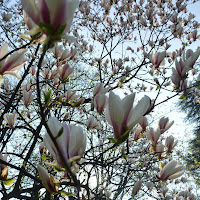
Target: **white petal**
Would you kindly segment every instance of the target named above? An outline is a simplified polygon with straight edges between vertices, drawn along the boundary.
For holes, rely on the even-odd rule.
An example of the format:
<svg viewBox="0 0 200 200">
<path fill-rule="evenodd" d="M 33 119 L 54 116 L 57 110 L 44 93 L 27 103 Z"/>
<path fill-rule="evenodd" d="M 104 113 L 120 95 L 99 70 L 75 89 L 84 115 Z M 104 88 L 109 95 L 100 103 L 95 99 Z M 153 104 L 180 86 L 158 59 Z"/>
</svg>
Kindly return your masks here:
<svg viewBox="0 0 200 200">
<path fill-rule="evenodd" d="M 173 179 L 177 178 L 183 175 L 184 174 L 184 170 L 180 171 L 178 171 L 178 172 L 168 177 L 169 181 L 171 179 Z"/>
<path fill-rule="evenodd" d="M 112 124 L 114 129 L 118 129 L 119 132 L 121 128 L 120 129 L 124 116 L 123 109 L 121 101 L 118 95 L 115 95 L 111 90 L 109 97 L 109 105 L 108 105 L 110 117 Z"/>
<path fill-rule="evenodd" d="M 8 44 L 6 43 L 1 47 L 0 52 L 0 59 L 5 56 L 8 52 Z"/>
<path fill-rule="evenodd" d="M 133 94 L 131 94 L 122 99 L 122 106 L 124 114 L 124 119 L 122 120 L 128 120 L 129 114 L 130 113 L 133 106 L 134 99 L 135 97 L 135 93 Z"/>
<path fill-rule="evenodd" d="M 41 18 L 40 12 L 38 8 L 35 3 L 35 0 L 21 0 L 21 3 L 23 8 L 27 14 L 34 22 L 34 23 L 38 24 L 40 22 L 40 18 Z"/>
<path fill-rule="evenodd" d="M 79 0 L 69 0 L 67 4 L 67 9 L 66 13 L 67 11 L 66 20 L 66 31 L 69 32 L 71 24 L 72 24 L 72 22 L 74 15 L 75 10 L 78 8 L 79 4 Z"/>
<path fill-rule="evenodd" d="M 149 97 L 146 96 L 142 98 L 138 103 L 134 109 L 133 108 L 129 116 L 128 121 L 128 128 L 130 129 L 134 127 L 138 122 L 143 115 L 145 114 L 148 109 L 150 105 L 150 101 Z"/>
<path fill-rule="evenodd" d="M 48 120 L 47 124 L 50 130 L 54 137 L 56 137 L 61 129 L 62 128 L 62 124 L 60 123 L 56 117 L 52 117 Z"/>
</svg>

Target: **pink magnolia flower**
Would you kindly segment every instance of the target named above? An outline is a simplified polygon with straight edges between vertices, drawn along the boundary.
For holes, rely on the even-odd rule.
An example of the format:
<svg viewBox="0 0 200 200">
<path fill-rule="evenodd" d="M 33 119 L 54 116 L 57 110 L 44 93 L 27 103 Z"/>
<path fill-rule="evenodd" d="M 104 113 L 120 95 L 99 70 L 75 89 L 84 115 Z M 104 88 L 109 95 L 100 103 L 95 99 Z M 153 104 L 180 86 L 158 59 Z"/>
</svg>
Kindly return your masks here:
<svg viewBox="0 0 200 200">
<path fill-rule="evenodd" d="M 133 107 L 134 97 L 135 99 L 135 94 L 131 94 L 127 96 L 121 100 L 119 96 L 114 94 L 111 90 L 109 95 L 109 99 L 108 104 L 106 111 L 106 118 L 109 123 L 113 126 L 114 136 L 118 140 L 126 131 L 130 131 L 139 121 L 144 114 L 145 114 L 149 107 L 150 101 L 149 97 L 146 96 L 141 99 L 135 107 Z"/>
<path fill-rule="evenodd" d="M 38 28 L 39 29 L 47 35 L 50 36 L 60 35 L 64 32 L 69 32 L 70 28 L 73 18 L 74 13 L 79 4 L 79 0 L 58 0 L 54 1 L 50 0 L 21 0 L 22 5 L 24 10 L 26 13 L 36 25 L 38 25 L 37 30 Z M 39 31 L 38 30 L 35 32 L 37 33 Z"/>
<path fill-rule="evenodd" d="M 144 116 L 142 117 L 141 118 L 139 122 L 140 126 L 141 126 L 143 131 L 145 131 L 147 126 L 148 126 L 148 122 L 146 117 Z"/>
<path fill-rule="evenodd" d="M 172 81 L 175 85 L 178 88 L 182 86 L 182 84 L 187 77 L 188 71 L 192 69 L 193 66 L 198 58 L 200 54 L 200 49 L 199 49 L 195 52 L 189 49 L 186 53 L 183 54 L 183 60 L 182 58 L 178 61 L 176 58 L 175 63 L 176 68 L 172 68 L 172 74 L 171 79 Z"/>
<path fill-rule="evenodd" d="M 32 95 L 32 91 L 28 91 L 28 93 L 25 89 L 23 92 L 23 101 L 26 107 L 28 107 L 30 103 L 31 103 L 34 98 L 33 93 Z"/>
<path fill-rule="evenodd" d="M 85 102 L 85 97 L 82 97 L 77 100 L 78 101 L 73 102 L 73 106 L 78 107 Z"/>
<path fill-rule="evenodd" d="M 51 77 L 51 70 L 48 68 L 44 68 L 42 72 L 43 77 L 46 79 L 50 79 Z"/>
<path fill-rule="evenodd" d="M 0 162 L 0 177 L 4 179 L 6 179 L 8 174 L 8 167 L 6 165 L 2 164 L 1 165 L 1 160 Z M 5 154 L 4 156 L 1 152 L 0 155 L 0 159 L 7 162 L 7 155 Z"/>
<path fill-rule="evenodd" d="M 169 118 L 168 117 L 164 118 L 166 117 L 162 117 L 159 121 L 159 125 L 158 126 L 160 130 L 161 135 L 162 134 L 166 131 L 173 125 L 174 121 L 170 122 L 169 123 Z"/>
<path fill-rule="evenodd" d="M 26 51 L 25 49 L 21 49 L 9 56 L 8 56 L 0 62 L 0 83 L 1 81 L 2 76 L 8 74 L 16 76 L 18 78 L 20 78 L 20 75 L 15 72 L 16 70 L 21 69 L 25 61 L 24 55 Z M 1 47 L 0 52 L 0 59 L 4 57 L 8 52 L 8 44 L 5 44 Z"/>
<path fill-rule="evenodd" d="M 54 79 L 61 77 L 60 76 L 58 70 L 59 69 L 54 69 L 51 73 L 51 77 L 49 78 Z"/>
<path fill-rule="evenodd" d="M 105 94 L 107 91 L 106 87 L 105 89 L 102 83 L 98 83 L 98 85 L 97 83 L 94 89 L 93 94 L 95 96 L 98 94 Z"/>
<path fill-rule="evenodd" d="M 72 101 L 80 97 L 78 96 L 80 95 L 76 95 L 76 92 L 73 91 L 73 93 L 69 87 L 66 93 L 65 91 L 64 97 L 65 95 L 66 101 Z"/>
<path fill-rule="evenodd" d="M 36 68 L 35 66 L 31 66 L 30 71 L 30 72 L 33 76 L 36 75 L 36 71 L 37 73 Z"/>
<path fill-rule="evenodd" d="M 93 128 L 94 129 L 101 129 L 101 126 L 97 120 L 92 116 L 91 115 L 86 123 L 87 129 Z"/>
<path fill-rule="evenodd" d="M 4 119 L 8 124 L 9 128 L 14 128 L 14 125 L 17 119 L 17 114 L 13 113 L 6 113 L 6 115 L 5 113 L 3 117 Z"/>
<path fill-rule="evenodd" d="M 8 13 L 5 13 L 5 11 L 2 15 L 3 20 L 7 22 L 10 21 L 11 17 L 12 19 L 12 14 Z"/>
<path fill-rule="evenodd" d="M 141 188 L 142 186 L 142 181 L 140 180 L 136 182 L 134 186 L 132 191 L 132 195 L 135 196 Z"/>
<path fill-rule="evenodd" d="M 41 178 L 43 186 L 47 189 L 49 193 L 53 193 L 58 191 L 58 187 L 59 181 L 55 179 L 52 175 L 49 175 L 47 170 L 43 167 L 40 165 L 38 165 L 37 168 L 39 175 L 40 179 Z"/>
<path fill-rule="evenodd" d="M 179 141 L 174 141 L 174 137 L 172 136 L 170 136 L 166 138 L 165 143 L 165 145 L 168 153 L 169 152 L 170 153 L 174 148 L 178 142 Z"/>
<path fill-rule="evenodd" d="M 162 180 L 163 181 L 164 181 L 177 178 L 183 175 L 184 171 L 183 166 L 178 165 L 177 161 L 173 160 L 170 161 L 170 162 L 166 164 L 162 170 L 161 170 L 157 176 L 158 176 L 158 178 Z"/>
<path fill-rule="evenodd" d="M 47 124 L 57 143 L 64 159 L 67 162 L 72 158 L 76 156 L 82 156 L 85 150 L 86 146 L 86 136 L 83 130 L 80 126 L 70 125 L 60 123 L 57 118 L 53 117 L 52 117 L 48 120 Z M 44 137 L 43 142 L 45 146 L 56 160 L 59 165 L 63 167 L 63 162 L 53 142 L 48 134 L 46 133 Z"/>
<path fill-rule="evenodd" d="M 152 128 L 151 128 L 146 132 L 146 136 L 149 141 L 150 139 L 150 143 L 153 144 L 151 145 L 155 147 L 157 145 L 158 141 L 159 138 L 161 134 L 159 129 L 155 130 Z"/>
<path fill-rule="evenodd" d="M 107 96 L 104 94 L 99 93 L 97 94 L 96 95 L 94 99 L 94 107 L 96 108 L 97 112 L 101 114 L 104 110 L 107 104 Z"/>
<path fill-rule="evenodd" d="M 23 89 L 27 91 L 28 92 L 31 88 L 31 84 L 28 82 L 27 84 L 23 85 Z"/>
<path fill-rule="evenodd" d="M 133 135 L 134 140 L 136 141 L 140 138 L 143 131 L 142 129 L 138 128 L 135 130 L 131 131 L 131 132 Z"/>
<path fill-rule="evenodd" d="M 160 143 L 156 145 L 155 151 L 159 159 L 163 158 L 162 157 L 162 153 L 164 152 L 164 145 Z"/>
<path fill-rule="evenodd" d="M 150 59 L 151 63 L 156 67 L 154 68 L 158 68 L 164 61 L 164 59 L 166 55 L 166 51 L 162 52 L 159 52 L 154 55 L 152 54 L 150 57 Z"/>
<path fill-rule="evenodd" d="M 66 64 L 62 67 L 58 67 L 58 69 L 57 70 L 60 75 L 60 79 L 63 81 L 67 80 L 70 75 L 72 75 L 74 69 L 69 66 L 71 65 L 68 64 Z"/>
</svg>

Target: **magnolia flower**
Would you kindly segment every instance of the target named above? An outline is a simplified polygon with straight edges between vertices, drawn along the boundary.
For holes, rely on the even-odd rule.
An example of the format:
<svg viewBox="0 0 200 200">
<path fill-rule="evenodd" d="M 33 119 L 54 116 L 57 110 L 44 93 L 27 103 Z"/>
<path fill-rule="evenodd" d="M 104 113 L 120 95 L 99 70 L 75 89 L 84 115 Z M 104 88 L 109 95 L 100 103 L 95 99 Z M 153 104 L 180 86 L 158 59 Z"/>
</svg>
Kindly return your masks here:
<svg viewBox="0 0 200 200">
<path fill-rule="evenodd" d="M 162 170 L 161 170 L 157 176 L 158 176 L 158 178 L 162 180 L 163 181 L 164 181 L 177 178 L 183 175 L 184 172 L 183 167 L 183 166 L 178 165 L 177 161 L 171 160 L 170 162 L 166 164 Z"/>
<path fill-rule="evenodd" d="M 38 165 L 37 168 L 39 175 L 40 179 L 41 178 L 43 186 L 47 189 L 49 193 L 53 193 L 58 191 L 58 187 L 59 181 L 55 179 L 52 175 L 49 176 L 48 172 L 45 168 L 40 165 Z"/>
<path fill-rule="evenodd" d="M 135 130 L 130 132 L 133 134 L 133 137 L 135 141 L 139 139 L 141 136 L 143 130 L 139 128 L 138 128 Z"/>
<path fill-rule="evenodd" d="M 12 19 L 12 14 L 8 13 L 5 13 L 5 11 L 2 15 L 3 20 L 7 22 L 10 21 L 11 17 Z"/>
<path fill-rule="evenodd" d="M 183 85 L 180 84 L 184 82 L 183 80 L 187 78 L 188 71 L 192 69 L 193 66 L 198 58 L 200 54 L 200 49 L 199 49 L 195 52 L 189 49 L 186 53 L 183 54 L 183 59 L 180 59 L 179 62 L 176 58 L 175 63 L 176 68 L 172 68 L 172 74 L 171 79 L 172 81 L 176 86 L 178 88 Z"/>
<path fill-rule="evenodd" d="M 21 49 L 9 56 L 8 56 L 0 62 L 0 83 L 1 81 L 2 76 L 8 74 L 16 76 L 18 78 L 20 78 L 20 75 L 13 71 L 15 71 L 19 69 L 21 69 L 25 61 L 24 55 L 26 51 L 25 49 Z M 2 59 L 8 52 L 8 44 L 5 44 L 1 47 L 0 52 L 0 59 Z"/>
<path fill-rule="evenodd" d="M 161 135 L 162 134 L 166 131 L 173 125 L 174 121 L 173 121 L 169 123 L 169 118 L 168 117 L 164 118 L 166 117 L 162 117 L 159 121 L 159 126 L 158 124 L 160 131 Z"/>
<path fill-rule="evenodd" d="M 101 126 L 97 120 L 92 116 L 91 115 L 86 123 L 87 129 L 93 128 L 94 129 L 101 129 Z"/>
<path fill-rule="evenodd" d="M 101 114 L 105 108 L 107 104 L 107 96 L 104 94 L 99 93 L 97 94 L 96 95 L 94 99 L 94 107 L 96 108 L 97 112 Z"/>
<path fill-rule="evenodd" d="M 5 113 L 7 114 L 3 114 L 5 115 L 3 116 L 5 121 L 8 123 L 9 128 L 14 128 L 14 125 L 17 119 L 17 114 L 13 113 Z"/>
<path fill-rule="evenodd" d="M 58 69 L 57 70 L 60 75 L 60 79 L 63 81 L 67 80 L 70 75 L 72 75 L 74 69 L 69 66 L 71 65 L 66 64 L 62 67 L 58 67 Z"/>
<path fill-rule="evenodd" d="M 59 78 L 55 78 L 53 84 L 56 88 L 58 86 L 60 81 Z"/>
<path fill-rule="evenodd" d="M 64 50 L 61 45 L 56 45 L 52 50 L 54 54 L 54 55 L 58 60 L 59 58 L 59 63 L 56 63 L 57 65 L 58 66 L 62 64 L 63 62 L 63 65 L 66 61 L 67 60 L 73 59 L 76 55 L 77 53 L 76 48 L 75 50 L 72 46 L 70 50 L 68 49 L 66 49 Z"/>
<path fill-rule="evenodd" d="M 164 151 L 164 145 L 160 143 L 158 145 L 157 143 L 155 150 L 158 157 L 160 160 L 162 158 L 162 154 Z"/>
<path fill-rule="evenodd" d="M 36 75 L 36 67 L 35 66 L 31 66 L 30 71 L 30 72 L 33 76 Z"/>
<path fill-rule="evenodd" d="M 42 156 L 44 154 L 46 150 L 44 144 L 42 142 L 39 146 L 39 151 Z"/>
<path fill-rule="evenodd" d="M 57 142 L 57 143 L 62 154 L 63 159 L 67 162 L 72 158 L 76 156 L 82 156 L 85 150 L 86 146 L 86 136 L 83 131 L 83 129 L 79 126 L 72 125 L 68 125 L 64 123 L 63 124 L 59 122 L 57 118 L 53 117 L 51 117 L 48 121 L 47 123 L 50 130 L 54 137 L 54 141 Z M 64 166 L 63 162 L 59 153 L 49 135 L 46 133 L 43 140 L 45 146 L 49 151 L 51 154 L 57 161 L 60 166 Z"/>
<path fill-rule="evenodd" d="M 32 95 L 32 91 L 27 92 L 25 89 L 23 92 L 23 101 L 26 107 L 28 107 L 30 103 L 31 103 L 34 98 L 33 93 Z"/>
<path fill-rule="evenodd" d="M 179 141 L 174 141 L 174 137 L 172 136 L 168 136 L 170 137 L 167 137 L 165 141 L 165 145 L 167 150 L 167 152 L 171 152 L 174 148 L 178 142 Z"/>
<path fill-rule="evenodd" d="M 107 91 L 106 87 L 105 89 L 102 83 L 99 83 L 95 85 L 97 86 L 94 87 L 93 95 L 96 96 L 98 94 L 105 94 Z"/>
<path fill-rule="evenodd" d="M 151 142 L 152 146 L 156 146 L 158 142 L 158 140 L 161 134 L 159 129 L 155 130 L 152 128 L 151 128 L 146 132 L 146 136 L 149 141 L 150 139 L 150 144 Z"/>
<path fill-rule="evenodd" d="M 126 131 L 130 131 L 139 121 L 141 118 L 146 112 L 149 107 L 150 101 L 149 97 L 146 96 L 142 98 L 134 108 L 133 109 L 133 104 L 135 96 L 135 94 L 131 94 L 127 96 L 121 100 L 119 96 L 114 94 L 111 90 L 109 95 L 109 99 L 108 104 L 105 115 L 108 122 L 113 126 L 114 136 L 118 140 Z"/>
<path fill-rule="evenodd" d="M 69 32 L 70 28 L 73 18 L 74 13 L 79 4 L 79 0 L 58 0 L 54 1 L 50 0 L 21 0 L 22 5 L 24 10 L 26 13 L 37 26 L 34 29 L 35 34 L 41 31 L 47 35 L 50 36 L 59 36 L 63 34 L 65 32 Z"/>
<path fill-rule="evenodd" d="M 59 73 L 57 69 L 54 69 L 51 73 L 51 77 L 49 78 L 54 79 L 55 79 L 60 77 Z"/>
<path fill-rule="evenodd" d="M 142 181 L 140 180 L 136 182 L 134 186 L 132 191 L 132 195 L 135 196 L 141 188 L 142 186 Z"/>
<path fill-rule="evenodd" d="M 76 95 L 76 92 L 72 92 L 70 88 L 68 88 L 67 92 L 65 94 L 66 101 L 72 101 L 78 98 L 79 96 L 80 95 Z"/>
<path fill-rule="evenodd" d="M 164 59 L 166 55 L 166 51 L 162 52 L 159 52 L 156 54 L 155 55 L 151 54 L 150 59 L 150 60 L 155 67 L 156 68 L 158 68 L 164 61 Z"/>
<path fill-rule="evenodd" d="M 31 84 L 28 82 L 27 84 L 23 85 L 23 89 L 27 91 L 28 92 L 31 88 Z"/>
<path fill-rule="evenodd" d="M 143 131 L 145 131 L 147 126 L 148 126 L 148 122 L 146 117 L 144 116 L 142 117 L 141 118 L 139 122 L 140 126 L 141 126 Z"/>
<path fill-rule="evenodd" d="M 6 165 L 2 164 L 1 165 L 1 160 L 0 162 L 0 177 L 4 179 L 6 179 L 8 174 L 8 167 Z M 7 162 L 7 155 L 5 154 L 4 156 L 1 152 L 0 155 L 0 159 Z"/>
<path fill-rule="evenodd" d="M 77 100 L 78 101 L 73 102 L 73 106 L 78 107 L 85 102 L 85 97 L 82 97 Z"/>
<path fill-rule="evenodd" d="M 42 72 L 43 77 L 46 79 L 50 79 L 51 77 L 51 70 L 48 68 L 44 68 Z"/>
</svg>

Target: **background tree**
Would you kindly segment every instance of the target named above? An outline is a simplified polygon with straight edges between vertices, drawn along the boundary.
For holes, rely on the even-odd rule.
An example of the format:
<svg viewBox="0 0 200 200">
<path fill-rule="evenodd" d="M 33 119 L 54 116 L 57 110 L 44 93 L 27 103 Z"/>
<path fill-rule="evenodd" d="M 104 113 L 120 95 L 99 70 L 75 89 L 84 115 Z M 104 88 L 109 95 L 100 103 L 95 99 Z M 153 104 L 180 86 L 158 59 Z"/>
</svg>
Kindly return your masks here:
<svg viewBox="0 0 200 200">
<path fill-rule="evenodd" d="M 198 90 L 199 85 L 199 81 L 197 81 L 194 83 L 194 87 L 195 89 L 191 91 L 187 94 L 185 99 L 184 99 L 179 102 L 179 105 L 182 111 L 184 111 L 187 113 L 186 120 L 190 121 L 189 122 L 194 124 L 194 129 L 192 138 L 189 143 L 189 150 L 185 156 L 185 158 L 187 162 L 188 168 L 191 172 L 198 184 L 200 184 L 199 170 L 200 162 L 199 152 L 200 150 L 200 129 L 199 125 L 200 119 L 199 113 L 200 109 L 199 100 L 199 88 Z"/>
</svg>

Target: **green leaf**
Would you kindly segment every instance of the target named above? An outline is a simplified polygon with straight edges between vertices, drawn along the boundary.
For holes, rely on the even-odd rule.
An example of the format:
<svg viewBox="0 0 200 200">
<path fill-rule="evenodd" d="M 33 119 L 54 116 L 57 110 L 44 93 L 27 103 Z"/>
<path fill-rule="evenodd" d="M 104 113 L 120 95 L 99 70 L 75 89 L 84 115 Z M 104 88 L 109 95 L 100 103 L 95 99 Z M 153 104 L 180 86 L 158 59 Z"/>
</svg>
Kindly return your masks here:
<svg viewBox="0 0 200 200">
<path fill-rule="evenodd" d="M 157 91 L 160 87 L 161 86 L 157 85 L 156 89 Z"/>
<path fill-rule="evenodd" d="M 41 158 L 42 160 L 46 160 L 48 158 L 44 155 L 42 155 Z"/>
<path fill-rule="evenodd" d="M 51 90 L 50 90 L 45 93 L 44 94 L 45 101 L 45 105 L 48 105 L 50 103 L 51 95 Z"/>
<path fill-rule="evenodd" d="M 181 99 L 185 100 L 187 98 L 185 97 L 187 96 L 183 95 L 180 97 L 178 98 Z"/>
<path fill-rule="evenodd" d="M 2 182 L 6 185 L 12 185 L 10 184 L 14 183 L 15 179 L 6 179 L 6 180 Z"/>
<path fill-rule="evenodd" d="M 117 139 L 113 138 L 108 138 L 109 141 L 113 143 L 117 143 Z"/>
<path fill-rule="evenodd" d="M 57 136 L 54 138 L 56 139 L 62 135 L 64 128 L 62 127 L 59 132 Z"/>
<path fill-rule="evenodd" d="M 160 162 L 159 166 L 162 171 L 163 167 L 163 166 L 161 162 Z"/>
<path fill-rule="evenodd" d="M 63 172 L 63 168 L 60 168 L 58 165 L 54 167 L 54 170 L 57 172 Z"/>
<path fill-rule="evenodd" d="M 69 192 L 61 191 L 59 191 L 60 194 L 65 197 L 66 196 L 73 196 L 73 193 Z"/>
</svg>

